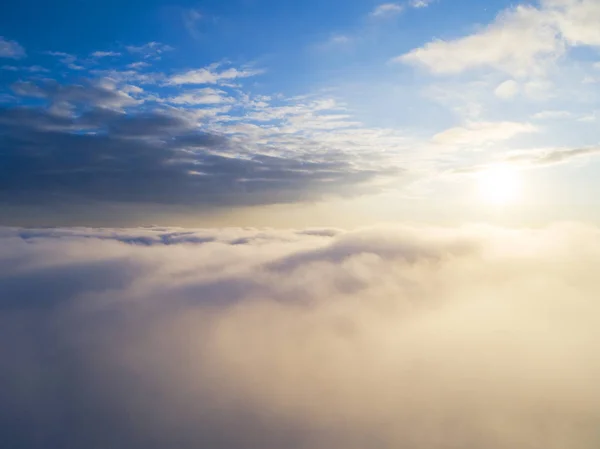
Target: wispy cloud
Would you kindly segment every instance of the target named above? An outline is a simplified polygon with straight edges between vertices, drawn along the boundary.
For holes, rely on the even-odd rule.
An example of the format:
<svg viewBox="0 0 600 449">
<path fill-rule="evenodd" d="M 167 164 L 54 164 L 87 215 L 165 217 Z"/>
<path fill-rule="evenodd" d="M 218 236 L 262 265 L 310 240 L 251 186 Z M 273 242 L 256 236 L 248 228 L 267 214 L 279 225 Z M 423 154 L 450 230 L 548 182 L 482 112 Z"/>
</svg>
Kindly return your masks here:
<svg viewBox="0 0 600 449">
<path fill-rule="evenodd" d="M 4 58 L 19 59 L 26 57 L 26 53 L 24 48 L 17 42 L 13 40 L 8 40 L 1 36 L 0 37 L 0 58 Z"/>
<path fill-rule="evenodd" d="M 431 5 L 435 0 L 411 0 L 410 5 L 411 7 L 416 8 L 425 8 Z"/>
<path fill-rule="evenodd" d="M 404 10 L 404 6 L 397 3 L 385 3 L 377 6 L 374 10 L 369 13 L 369 16 L 373 18 L 382 18 L 391 17 L 399 14 Z"/>
<path fill-rule="evenodd" d="M 310 46 L 311 50 L 323 51 L 349 50 L 353 48 L 353 44 L 356 42 L 357 38 L 348 34 L 338 33 L 333 33 L 326 37 L 325 39 Z"/>
<path fill-rule="evenodd" d="M 496 142 L 508 140 L 522 133 L 533 133 L 538 131 L 537 127 L 529 123 L 511 122 L 472 122 L 464 126 L 451 128 L 435 135 L 432 140 L 437 144 L 455 146 L 465 146 L 477 148 L 478 146 L 496 143 Z"/>
<path fill-rule="evenodd" d="M 187 31 L 194 39 L 198 39 L 200 35 L 198 31 L 198 23 L 205 17 L 196 9 L 189 9 L 182 12 L 182 19 L 184 26 Z"/>
<path fill-rule="evenodd" d="M 96 58 L 115 57 L 121 56 L 121 53 L 112 51 L 96 51 L 91 54 L 92 57 Z"/>
<path fill-rule="evenodd" d="M 6 65 L 1 67 L 3 70 L 14 71 L 23 71 L 33 73 L 47 73 L 50 71 L 49 70 L 43 67 L 38 65 L 26 66 L 12 66 Z"/>
<path fill-rule="evenodd" d="M 153 41 L 139 46 L 130 45 L 125 47 L 128 52 L 130 53 L 139 55 L 145 58 L 152 58 L 157 59 L 161 57 L 165 52 L 169 52 L 174 50 L 174 48 L 168 45 Z"/>
<path fill-rule="evenodd" d="M 69 68 L 73 70 L 83 70 L 84 68 L 82 65 L 78 64 L 78 58 L 74 55 L 68 53 L 57 51 L 46 51 L 45 54 L 59 58 L 60 62 L 64 64 Z"/>
<path fill-rule="evenodd" d="M 197 105 L 216 104 L 231 103 L 235 102 L 235 99 L 226 95 L 226 93 L 222 90 L 209 88 L 189 90 L 174 97 L 171 97 L 165 100 L 166 102 L 176 104 Z"/>
<path fill-rule="evenodd" d="M 218 66 L 214 65 L 210 67 L 192 70 L 179 74 L 173 76 L 169 79 L 169 83 L 174 85 L 193 84 L 216 84 L 220 82 L 255 76 L 264 73 L 264 70 L 258 69 L 244 69 L 230 68 L 219 71 L 217 70 Z"/>
<path fill-rule="evenodd" d="M 135 70 L 140 69 L 146 68 L 152 66 L 148 63 L 143 61 L 141 61 L 137 62 L 131 63 L 126 66 L 127 68 Z"/>
<path fill-rule="evenodd" d="M 591 156 L 600 154 L 600 147 L 596 146 L 576 148 L 554 148 L 519 152 L 505 158 L 506 161 L 525 166 L 544 166 L 565 163 L 573 159 L 587 156 Z"/>
</svg>

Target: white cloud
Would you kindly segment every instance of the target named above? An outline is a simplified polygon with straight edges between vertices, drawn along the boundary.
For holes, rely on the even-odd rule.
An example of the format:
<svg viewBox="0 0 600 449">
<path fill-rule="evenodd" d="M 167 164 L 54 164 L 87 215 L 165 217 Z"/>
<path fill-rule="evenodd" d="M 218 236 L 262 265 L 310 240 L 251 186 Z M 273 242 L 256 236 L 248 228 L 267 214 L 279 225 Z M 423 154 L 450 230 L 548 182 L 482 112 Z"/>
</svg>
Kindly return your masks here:
<svg viewBox="0 0 600 449">
<path fill-rule="evenodd" d="M 140 46 L 126 46 L 126 50 L 130 53 L 140 55 L 145 58 L 159 59 L 163 53 L 175 50 L 174 48 L 168 45 L 153 41 Z"/>
<path fill-rule="evenodd" d="M 502 83 L 496 88 L 494 92 L 497 97 L 504 99 L 509 99 L 513 98 L 519 93 L 520 87 L 518 83 L 514 80 L 507 80 Z"/>
<path fill-rule="evenodd" d="M 455 447 L 507 449 L 527 447 L 596 449 L 600 399 L 596 382 L 600 374 L 600 306 L 597 300 L 600 230 L 573 223 L 536 230 L 501 229 L 477 226 L 454 229 L 410 228 L 375 228 L 349 232 L 332 229 L 285 230 L 93 229 L 0 230 L 0 340 L 12 344 L 0 346 L 0 413 L 12 424 L 0 428 L 3 439 L 19 447 L 35 447 L 41 434 L 47 446 L 59 447 L 67 435 L 72 446 L 141 449 L 172 447 L 262 448 L 389 447 L 424 449 Z M 27 418 L 27 432 L 15 424 Z"/>
<path fill-rule="evenodd" d="M 124 70 L 122 71 L 113 69 L 111 70 L 93 70 L 89 73 L 99 76 L 111 79 L 118 83 L 133 83 L 135 82 L 143 84 L 157 84 L 165 79 L 165 74 L 157 72 L 152 73 L 142 73 L 135 70 Z"/>
<path fill-rule="evenodd" d="M 328 36 L 325 40 L 309 45 L 312 50 L 329 52 L 327 51 L 350 51 L 354 48 L 354 44 L 357 40 L 357 36 L 351 36 L 347 34 L 333 33 Z"/>
<path fill-rule="evenodd" d="M 402 12 L 404 8 L 402 5 L 395 3 L 385 3 L 377 6 L 369 15 L 374 18 L 381 18 L 394 16 Z"/>
<path fill-rule="evenodd" d="M 236 100 L 227 96 L 225 92 L 221 90 L 210 88 L 205 88 L 203 89 L 188 90 L 174 97 L 168 98 L 166 101 L 170 103 L 177 104 L 197 105 L 210 104 L 232 103 Z"/>
<path fill-rule="evenodd" d="M 600 22 L 600 3 L 596 0 L 543 0 L 542 4 L 546 6 L 548 10 L 554 13 L 557 21 L 557 26 L 566 41 L 571 45 L 587 45 L 600 46 L 600 28 L 598 25 Z"/>
<path fill-rule="evenodd" d="M 133 70 L 141 69 L 145 68 L 150 67 L 150 64 L 146 62 L 142 61 L 138 61 L 140 62 L 135 62 L 127 65 L 126 67 Z"/>
<path fill-rule="evenodd" d="M 511 139 L 520 134 L 537 132 L 538 130 L 535 126 L 529 123 L 511 122 L 472 122 L 463 127 L 454 127 L 437 134 L 432 139 L 434 143 L 442 145 L 475 146 L 479 146 L 507 140 Z"/>
<path fill-rule="evenodd" d="M 169 79 L 169 83 L 174 85 L 191 84 L 216 84 L 220 82 L 243 78 L 250 77 L 264 73 L 264 70 L 256 69 L 243 69 L 229 68 L 221 71 L 217 71 L 215 66 L 193 70 L 192 70 L 173 76 Z"/>
<path fill-rule="evenodd" d="M 353 40 L 349 36 L 341 34 L 334 34 L 329 40 L 326 44 L 338 45 L 342 45 L 350 43 Z"/>
<path fill-rule="evenodd" d="M 44 72 L 45 73 L 49 72 L 49 70 L 43 67 L 38 65 L 28 66 L 19 66 L 21 67 L 14 66 L 10 66 L 6 65 L 1 67 L 3 70 L 12 71 L 27 71 L 33 73 L 40 73 Z"/>
<path fill-rule="evenodd" d="M 112 57 L 116 57 L 121 56 L 121 53 L 117 52 L 109 51 L 96 51 L 91 54 L 92 57 L 97 58 Z"/>
<path fill-rule="evenodd" d="M 488 66 L 519 76 L 541 71 L 545 61 L 554 59 L 562 53 L 563 47 L 552 25 L 552 18 L 535 8 L 527 6 L 519 6 L 514 9 L 502 12 L 493 23 L 478 33 L 459 39 L 447 41 L 441 40 L 432 42 L 395 59 L 400 62 L 423 65 L 433 72 L 439 74 L 448 74 L 459 73 L 465 70 Z"/>
<path fill-rule="evenodd" d="M 16 41 L 8 40 L 1 36 L 0 37 L 0 58 L 4 58 L 19 59 L 24 58 L 26 55 L 25 49 Z"/>
<path fill-rule="evenodd" d="M 568 46 L 600 46 L 600 5 L 596 0 L 542 0 L 539 7 L 523 5 L 502 11 L 491 24 L 476 33 L 459 39 L 434 41 L 396 58 L 395 61 L 421 65 L 438 74 L 452 74 L 482 67 L 489 67 L 507 72 L 515 76 L 524 76 L 543 73 L 547 64 L 554 61 L 563 54 Z"/>
<path fill-rule="evenodd" d="M 434 0 L 413 0 L 410 2 L 410 6 L 414 8 L 425 8 L 431 5 L 432 4 Z"/>
</svg>

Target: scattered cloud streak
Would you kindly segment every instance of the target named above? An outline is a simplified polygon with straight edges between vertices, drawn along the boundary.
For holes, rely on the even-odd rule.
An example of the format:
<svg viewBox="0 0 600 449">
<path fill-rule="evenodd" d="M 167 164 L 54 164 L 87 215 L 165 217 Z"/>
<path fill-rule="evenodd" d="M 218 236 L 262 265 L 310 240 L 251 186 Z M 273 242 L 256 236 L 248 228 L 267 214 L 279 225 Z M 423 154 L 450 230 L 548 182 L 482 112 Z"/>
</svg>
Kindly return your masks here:
<svg viewBox="0 0 600 449">
<path fill-rule="evenodd" d="M 96 58 L 115 57 L 121 56 L 121 53 L 112 51 L 96 51 L 91 54 L 92 57 Z"/>
<path fill-rule="evenodd" d="M 127 51 L 131 54 L 142 56 L 143 58 L 154 59 L 160 59 L 163 54 L 174 50 L 174 48 L 168 45 L 153 41 L 152 41 L 145 44 L 137 46 L 131 45 L 125 47 Z"/>
<path fill-rule="evenodd" d="M 223 81 L 229 81 L 241 78 L 245 78 L 259 75 L 265 71 L 258 69 L 243 69 L 229 68 L 221 71 L 217 71 L 218 65 L 214 65 L 210 67 L 192 70 L 172 76 L 169 81 L 169 83 L 174 85 L 197 84 L 216 84 Z"/>
<path fill-rule="evenodd" d="M 527 166 L 539 166 L 552 165 L 566 162 L 576 158 L 587 156 L 597 155 L 600 151 L 600 147 L 596 146 L 591 147 L 577 148 L 558 148 L 537 150 L 517 153 L 506 158 L 507 161 L 520 164 Z"/>
</svg>

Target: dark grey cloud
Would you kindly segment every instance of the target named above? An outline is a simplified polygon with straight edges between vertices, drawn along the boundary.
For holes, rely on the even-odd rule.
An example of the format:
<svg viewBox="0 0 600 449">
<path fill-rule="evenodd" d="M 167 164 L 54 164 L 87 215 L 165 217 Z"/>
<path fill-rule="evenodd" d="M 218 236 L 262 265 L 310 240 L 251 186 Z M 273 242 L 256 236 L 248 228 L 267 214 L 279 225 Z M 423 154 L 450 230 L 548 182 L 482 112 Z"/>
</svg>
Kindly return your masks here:
<svg viewBox="0 0 600 449">
<path fill-rule="evenodd" d="M 35 84 L 31 82 L 16 82 L 12 87 L 16 94 L 21 95 L 47 99 L 52 105 L 59 104 L 67 104 L 74 107 L 81 107 L 85 108 L 92 107 L 115 109 L 120 109 L 137 104 L 139 102 L 128 94 L 118 89 L 112 80 L 108 78 L 88 81 L 84 84 L 63 85 L 53 80 L 47 80 L 41 84 Z"/>
<path fill-rule="evenodd" d="M 252 148 L 231 141 L 227 136 L 201 130 L 193 112 L 174 109 L 149 109 L 138 106 L 139 101 L 119 89 L 108 79 L 74 85 L 64 85 L 51 81 L 40 83 L 20 82 L 12 86 L 17 94 L 42 101 L 43 105 L 0 108 L 0 202 L 6 205 L 41 204 L 91 204 L 95 202 L 130 203 L 147 203 L 217 207 L 269 204 L 313 199 L 324 193 L 346 194 L 366 187 L 369 181 L 384 173 L 396 173 L 394 169 L 368 169 L 357 166 L 348 158 L 293 154 L 277 148 Z"/>
<path fill-rule="evenodd" d="M 596 267 L 600 261 L 599 230 L 572 224 L 534 231 L 470 228 L 456 230 L 381 228 L 357 231 L 224 229 L 218 230 L 146 229 L 0 229 L 0 440 L 5 447 L 20 449 L 70 448 L 161 449 L 165 447 L 243 449 L 387 448 L 425 449 L 472 448 L 509 449 L 527 447 L 595 449 L 598 444 L 600 360 L 596 348 L 600 330 Z M 161 241 L 167 236 L 180 242 L 167 245 Z M 132 244 L 136 239 L 150 244 Z"/>
</svg>

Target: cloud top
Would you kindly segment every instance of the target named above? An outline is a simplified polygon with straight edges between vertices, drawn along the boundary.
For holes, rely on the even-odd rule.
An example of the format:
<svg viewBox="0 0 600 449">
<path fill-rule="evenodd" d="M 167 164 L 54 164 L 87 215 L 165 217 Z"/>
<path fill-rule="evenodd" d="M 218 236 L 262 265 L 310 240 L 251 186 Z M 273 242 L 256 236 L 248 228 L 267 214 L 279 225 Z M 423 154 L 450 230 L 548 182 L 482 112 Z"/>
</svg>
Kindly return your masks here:
<svg viewBox="0 0 600 449">
<path fill-rule="evenodd" d="M 538 230 L 516 230 L 475 226 L 453 229 L 380 227 L 349 232 L 335 229 L 275 230 L 236 229 L 196 230 L 157 228 L 133 229 L 0 229 L 0 338 L 11 345 L 0 345 L 0 439 L 14 448 L 109 446 L 118 449 L 173 447 L 189 448 L 364 447 L 425 449 L 455 447 L 513 448 L 532 447 L 595 449 L 600 406 L 596 383 L 600 370 L 596 265 L 600 262 L 599 229 L 573 224 Z"/>
</svg>

